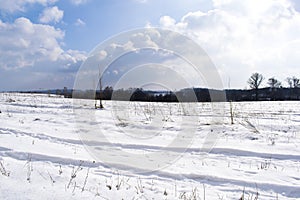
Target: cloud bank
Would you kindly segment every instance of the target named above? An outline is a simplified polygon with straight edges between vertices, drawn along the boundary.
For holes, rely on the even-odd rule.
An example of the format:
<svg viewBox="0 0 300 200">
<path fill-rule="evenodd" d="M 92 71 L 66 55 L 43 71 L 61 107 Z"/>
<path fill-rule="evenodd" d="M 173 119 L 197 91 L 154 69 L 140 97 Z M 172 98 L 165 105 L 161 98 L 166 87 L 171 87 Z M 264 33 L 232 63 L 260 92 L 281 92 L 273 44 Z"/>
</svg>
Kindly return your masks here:
<svg viewBox="0 0 300 200">
<path fill-rule="evenodd" d="M 230 79 L 232 85 L 239 87 L 244 87 L 248 78 L 252 72 L 258 71 L 262 73 L 266 76 L 276 76 L 283 80 L 287 76 L 295 74 L 299 76 L 299 66 L 297 66 L 300 61 L 299 55 L 300 51 L 300 14 L 294 9 L 293 4 L 286 0 L 267 0 L 263 1 L 255 0 L 213 0 L 213 4 L 214 8 L 206 12 L 197 11 L 188 13 L 179 20 L 175 20 L 170 16 L 164 16 L 160 18 L 160 24 L 162 27 L 178 31 L 187 35 L 199 43 L 206 51 L 215 63 L 223 77 L 223 81 L 226 87 Z"/>
</svg>

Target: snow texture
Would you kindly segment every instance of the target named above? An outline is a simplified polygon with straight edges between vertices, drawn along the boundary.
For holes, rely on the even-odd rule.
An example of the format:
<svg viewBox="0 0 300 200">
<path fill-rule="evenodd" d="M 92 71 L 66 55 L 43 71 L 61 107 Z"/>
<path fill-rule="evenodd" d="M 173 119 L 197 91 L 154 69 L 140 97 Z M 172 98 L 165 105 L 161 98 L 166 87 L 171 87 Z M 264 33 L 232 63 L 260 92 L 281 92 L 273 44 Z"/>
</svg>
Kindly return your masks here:
<svg viewBox="0 0 300 200">
<path fill-rule="evenodd" d="M 151 103 L 131 102 L 127 108 L 132 120 L 116 118 L 112 115 L 112 102 L 108 101 L 103 102 L 105 109 L 95 111 L 96 121 L 84 120 L 78 122 L 73 109 L 95 109 L 89 106 L 88 100 L 83 100 L 82 106 L 74 108 L 72 99 L 66 99 L 60 96 L 35 94 L 0 93 L 0 199 L 184 199 L 239 199 L 243 196 L 248 199 L 300 199 L 300 148 L 299 144 L 300 118 L 300 102 L 232 102 L 234 124 L 230 124 L 230 103 L 214 103 L 224 105 L 224 120 L 220 123 L 212 124 L 214 116 L 209 109 L 215 105 L 208 103 L 197 103 L 196 108 L 193 113 L 185 112 L 180 109 L 180 104 L 172 103 Z M 108 164 L 98 159 L 83 144 L 81 130 L 77 126 L 89 124 L 101 126 L 102 131 L 109 135 L 109 142 L 100 141 L 91 141 L 111 157 L 110 147 L 118 148 L 125 152 L 141 152 L 145 154 L 157 151 L 164 147 L 164 155 L 175 155 L 181 152 L 177 159 L 167 165 L 149 173 L 136 173 L 139 169 L 139 163 L 135 166 L 125 163 L 116 163 Z M 184 116 L 192 114 L 198 117 L 196 132 L 192 139 L 192 144 L 185 149 L 173 148 L 168 148 L 167 144 L 181 128 L 180 122 Z M 138 129 L 144 137 L 148 130 L 159 129 L 159 133 L 152 138 L 137 141 L 128 139 L 121 130 L 129 131 Z M 205 137 L 212 132 L 216 133 L 218 138 L 213 149 L 207 155 L 201 148 Z M 161 118 L 164 122 L 162 127 L 155 127 L 147 126 L 155 114 L 161 114 Z"/>
</svg>

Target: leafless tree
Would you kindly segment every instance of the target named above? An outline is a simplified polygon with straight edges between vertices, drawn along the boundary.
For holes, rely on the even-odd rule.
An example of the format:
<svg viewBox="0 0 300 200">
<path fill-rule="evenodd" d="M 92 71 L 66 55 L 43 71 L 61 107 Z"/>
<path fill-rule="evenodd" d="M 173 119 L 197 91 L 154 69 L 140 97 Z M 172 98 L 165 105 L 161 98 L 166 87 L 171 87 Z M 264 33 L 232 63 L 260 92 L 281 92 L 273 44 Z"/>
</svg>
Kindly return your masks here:
<svg viewBox="0 0 300 200">
<path fill-rule="evenodd" d="M 293 81 L 291 77 L 287 77 L 286 80 L 286 81 L 291 89 L 292 87 L 293 89 Z"/>
<path fill-rule="evenodd" d="M 248 80 L 248 83 L 251 89 L 253 89 L 257 92 L 255 93 L 256 95 L 256 100 L 258 100 L 258 90 L 261 84 L 264 79 L 263 75 L 256 72 L 257 73 L 253 73 Z"/>
<path fill-rule="evenodd" d="M 300 79 L 296 78 L 297 77 L 292 77 L 292 81 L 294 89 L 295 88 L 299 88 L 300 86 Z"/>
<path fill-rule="evenodd" d="M 102 103 L 103 94 L 102 81 L 102 75 L 100 70 L 100 66 L 99 68 L 99 73 L 98 78 L 99 76 L 99 81 L 98 83 L 100 91 L 99 96 L 100 100 L 100 104 L 101 105 L 97 106 L 97 101 L 95 97 L 95 109 L 99 108 L 101 109 L 105 108 L 104 107 Z M 97 87 L 96 88 L 97 90 Z"/>
<path fill-rule="evenodd" d="M 292 89 L 293 88 L 300 88 L 300 80 L 294 76 L 292 77 L 287 77 L 286 80 L 290 88 L 289 92 L 290 96 L 291 99 L 292 95 L 294 92 Z"/>
<path fill-rule="evenodd" d="M 257 90 L 260 86 L 262 82 L 264 79 L 263 75 L 258 73 L 253 73 L 249 79 L 248 78 L 248 83 L 251 89 L 255 89 Z"/>
<path fill-rule="evenodd" d="M 278 88 L 282 86 L 281 82 L 275 78 L 273 77 L 271 78 L 269 78 L 268 81 L 268 85 L 272 88 Z"/>
</svg>

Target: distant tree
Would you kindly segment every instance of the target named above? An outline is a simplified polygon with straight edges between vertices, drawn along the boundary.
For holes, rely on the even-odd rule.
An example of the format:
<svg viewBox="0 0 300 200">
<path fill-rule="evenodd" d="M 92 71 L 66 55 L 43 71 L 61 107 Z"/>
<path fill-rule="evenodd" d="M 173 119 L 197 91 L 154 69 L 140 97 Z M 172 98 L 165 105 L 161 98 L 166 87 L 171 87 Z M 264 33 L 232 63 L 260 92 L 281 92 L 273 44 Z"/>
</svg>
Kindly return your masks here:
<svg viewBox="0 0 300 200">
<path fill-rule="evenodd" d="M 268 85 L 272 88 L 278 88 L 282 86 L 280 81 L 273 77 L 271 78 L 269 78 L 268 81 Z"/>
<path fill-rule="evenodd" d="M 300 86 L 300 79 L 299 79 L 294 76 L 292 77 L 287 77 L 286 80 L 290 88 L 299 88 Z"/>
<path fill-rule="evenodd" d="M 300 79 L 296 78 L 297 77 L 292 77 L 293 87 L 295 88 L 299 88 L 300 86 Z"/>
<path fill-rule="evenodd" d="M 292 88 L 293 88 L 293 81 L 291 77 L 287 77 L 286 79 L 286 83 L 287 82 L 289 87 Z"/>
<path fill-rule="evenodd" d="M 262 82 L 264 79 L 263 75 L 258 73 L 253 73 L 249 79 L 248 78 L 248 83 L 251 89 L 255 89 L 257 90 L 260 86 Z"/>
<path fill-rule="evenodd" d="M 291 89 L 294 88 L 300 88 L 300 80 L 294 76 L 292 77 L 287 77 L 286 80 L 288 84 L 290 89 L 289 92 L 290 97 L 291 99 L 295 91 Z"/>
<path fill-rule="evenodd" d="M 253 73 L 248 80 L 248 85 L 249 83 L 250 88 L 255 90 L 256 100 L 258 100 L 258 90 L 261 84 L 264 79 L 263 75 L 258 73 Z"/>
<path fill-rule="evenodd" d="M 276 95 L 276 89 L 281 87 L 282 85 L 280 81 L 273 77 L 268 79 L 268 83 L 267 83 L 270 87 L 272 92 L 271 95 L 272 100 L 276 100 L 279 96 L 280 97 L 278 93 Z"/>
<path fill-rule="evenodd" d="M 112 95 L 113 91 L 113 87 L 109 86 L 106 86 L 104 90 L 103 91 L 103 99 L 107 100 L 111 100 Z"/>
</svg>

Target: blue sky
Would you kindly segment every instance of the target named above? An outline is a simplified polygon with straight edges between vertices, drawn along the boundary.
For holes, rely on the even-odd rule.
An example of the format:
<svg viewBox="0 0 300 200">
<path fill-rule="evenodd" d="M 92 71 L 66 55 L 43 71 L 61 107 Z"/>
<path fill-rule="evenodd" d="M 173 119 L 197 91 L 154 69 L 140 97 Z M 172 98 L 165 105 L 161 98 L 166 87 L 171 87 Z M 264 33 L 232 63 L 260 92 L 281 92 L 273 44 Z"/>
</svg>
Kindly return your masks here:
<svg viewBox="0 0 300 200">
<path fill-rule="evenodd" d="M 284 79 L 288 76 L 295 76 L 300 77 L 299 69 L 300 41 L 300 25 L 299 2 L 286 0 L 266 0 L 262 2 L 257 0 L 188 0 L 184 1 L 174 0 L 80 0 L 0 0 L 0 90 L 21 90 L 59 88 L 67 87 L 72 88 L 77 71 L 93 48 L 105 40 L 124 31 L 148 26 L 165 28 L 179 32 L 189 37 L 199 44 L 208 54 L 217 68 L 223 81 L 224 87 L 228 87 L 229 83 L 231 88 L 246 88 L 248 77 L 254 72 L 260 72 L 267 78 L 275 76 L 285 84 Z"/>
</svg>

